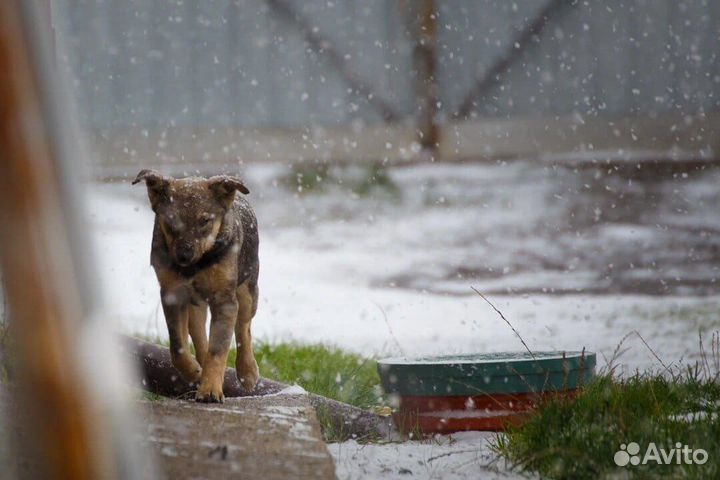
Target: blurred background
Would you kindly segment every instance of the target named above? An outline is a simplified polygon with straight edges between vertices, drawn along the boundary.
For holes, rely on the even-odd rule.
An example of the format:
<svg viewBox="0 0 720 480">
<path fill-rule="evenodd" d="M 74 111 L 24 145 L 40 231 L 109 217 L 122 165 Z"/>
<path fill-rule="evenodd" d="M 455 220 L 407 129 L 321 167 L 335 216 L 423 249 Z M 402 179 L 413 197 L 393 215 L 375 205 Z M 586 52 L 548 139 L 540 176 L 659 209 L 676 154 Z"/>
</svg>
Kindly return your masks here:
<svg viewBox="0 0 720 480">
<path fill-rule="evenodd" d="M 351 396 L 354 388 L 339 357 L 357 372 L 379 357 L 517 351 L 524 348 L 512 330 L 474 290 L 487 296 L 509 320 L 531 350 L 596 351 L 601 369 L 612 358 L 620 374 L 703 362 L 703 341 L 716 358 L 720 315 L 720 126 L 720 3 L 709 0 L 365 0 L 31 0 L 0 1 L 0 261 L 0 411 L 0 462 L 28 478 L 62 472 L 69 478 L 148 476 L 131 434 L 124 367 L 111 343 L 110 329 L 161 343 L 167 339 L 157 280 L 149 264 L 153 217 L 145 188 L 129 184 L 140 169 L 153 168 L 175 177 L 224 173 L 242 176 L 260 225 L 260 300 L 252 331 L 259 350 L 322 344 L 341 348 L 319 367 L 291 352 L 292 382 L 322 373 L 320 381 Z M 14 438 L 26 422 L 31 433 Z M 21 456 L 7 449 L 9 437 Z"/>
<path fill-rule="evenodd" d="M 210 0 L 54 0 L 49 2 L 58 63 L 70 76 L 77 113 L 92 169 L 86 183 L 90 218 L 87 232 L 97 253 L 98 282 L 104 285 L 107 320 L 128 333 L 165 337 L 157 284 L 148 263 L 152 218 L 144 189 L 128 185 L 139 169 L 152 167 L 172 176 L 229 172 L 246 178 L 261 227 L 261 302 L 254 328 L 257 339 L 333 344 L 366 354 L 437 353 L 518 349 L 522 346 L 491 309 L 470 289 L 471 284 L 494 299 L 532 348 L 588 349 L 609 355 L 628 332 L 636 329 L 668 360 L 693 359 L 699 332 L 718 329 L 720 246 L 718 101 L 720 93 L 720 4 L 712 1 L 642 0 L 575 1 L 571 0 L 376 0 L 372 1 Z M 629 368 L 655 363 L 646 349 L 634 348 L 623 358 Z"/>
<path fill-rule="evenodd" d="M 212 169 L 241 162 L 319 160 L 351 162 L 414 160 L 419 146 L 439 149 L 438 155 L 447 161 L 537 156 L 612 159 L 635 157 L 712 158 L 720 63 L 716 50 L 720 7 L 711 1 L 623 0 L 592 2 L 569 0 L 480 1 L 404 0 L 342 1 L 242 0 L 183 1 L 55 0 L 52 5 L 60 55 L 74 76 L 81 122 L 87 129 L 101 176 L 122 175 L 137 165 L 177 163 Z"/>
</svg>

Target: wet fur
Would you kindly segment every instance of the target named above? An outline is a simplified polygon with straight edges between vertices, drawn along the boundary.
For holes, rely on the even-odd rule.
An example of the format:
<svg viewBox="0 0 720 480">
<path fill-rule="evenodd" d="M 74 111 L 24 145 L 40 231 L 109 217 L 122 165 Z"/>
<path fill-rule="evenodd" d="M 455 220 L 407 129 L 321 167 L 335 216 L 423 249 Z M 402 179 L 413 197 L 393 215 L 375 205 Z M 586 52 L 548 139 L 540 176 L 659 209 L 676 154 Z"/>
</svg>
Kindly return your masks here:
<svg viewBox="0 0 720 480">
<path fill-rule="evenodd" d="M 168 328 L 173 365 L 187 382 L 199 382 L 196 400 L 206 402 L 220 402 L 224 400 L 222 385 L 231 340 L 234 332 L 238 351 L 236 365 L 237 377 L 244 389 L 251 391 L 259 378 L 257 365 L 252 350 L 251 321 L 257 309 L 258 292 L 257 283 L 259 270 L 258 255 L 259 238 L 256 219 L 250 204 L 236 192 L 249 193 L 240 180 L 234 177 L 224 177 L 170 179 L 150 170 L 142 170 L 134 182 L 146 181 L 151 205 L 156 215 L 152 239 L 151 262 L 160 284 L 162 305 Z M 188 347 L 188 334 L 192 339 L 196 352 L 194 359 Z M 205 327 L 208 308 L 211 314 L 209 339 Z"/>
</svg>

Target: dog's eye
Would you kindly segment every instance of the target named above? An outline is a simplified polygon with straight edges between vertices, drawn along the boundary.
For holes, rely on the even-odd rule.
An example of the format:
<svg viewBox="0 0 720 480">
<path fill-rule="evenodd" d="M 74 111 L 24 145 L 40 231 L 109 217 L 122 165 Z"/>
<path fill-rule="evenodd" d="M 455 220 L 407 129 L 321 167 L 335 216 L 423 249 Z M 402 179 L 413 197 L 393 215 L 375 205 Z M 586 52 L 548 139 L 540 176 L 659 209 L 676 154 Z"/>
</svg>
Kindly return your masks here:
<svg viewBox="0 0 720 480">
<path fill-rule="evenodd" d="M 210 218 L 201 218 L 199 222 L 200 226 L 202 227 L 206 227 L 210 225 L 212 219 Z"/>
</svg>

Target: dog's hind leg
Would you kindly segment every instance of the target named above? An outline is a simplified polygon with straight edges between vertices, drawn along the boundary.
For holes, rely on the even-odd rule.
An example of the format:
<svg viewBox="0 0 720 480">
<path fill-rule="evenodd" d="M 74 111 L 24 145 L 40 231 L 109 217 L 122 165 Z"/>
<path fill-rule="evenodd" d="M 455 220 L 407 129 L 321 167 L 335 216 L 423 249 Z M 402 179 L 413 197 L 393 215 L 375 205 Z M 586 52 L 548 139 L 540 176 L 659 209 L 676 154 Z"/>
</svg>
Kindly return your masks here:
<svg viewBox="0 0 720 480">
<path fill-rule="evenodd" d="M 193 343 L 196 352 L 195 356 L 200 365 L 204 366 L 208 348 L 208 340 L 206 328 L 207 314 L 207 304 L 203 302 L 197 305 L 189 304 L 189 333 Z"/>
<path fill-rule="evenodd" d="M 259 372 L 252 348 L 251 323 L 257 309 L 258 293 L 257 284 L 250 285 L 248 280 L 237 289 L 238 307 L 238 314 L 235 329 L 237 351 L 236 364 L 236 375 L 243 389 L 248 392 L 253 390 L 259 378 Z"/>
<path fill-rule="evenodd" d="M 193 383 L 199 380 L 202 372 L 201 366 L 190 353 L 188 342 L 188 305 L 178 305 L 173 302 L 168 301 L 169 295 L 162 295 L 162 303 L 168 329 L 172 364 L 184 380 L 188 382 Z"/>
</svg>

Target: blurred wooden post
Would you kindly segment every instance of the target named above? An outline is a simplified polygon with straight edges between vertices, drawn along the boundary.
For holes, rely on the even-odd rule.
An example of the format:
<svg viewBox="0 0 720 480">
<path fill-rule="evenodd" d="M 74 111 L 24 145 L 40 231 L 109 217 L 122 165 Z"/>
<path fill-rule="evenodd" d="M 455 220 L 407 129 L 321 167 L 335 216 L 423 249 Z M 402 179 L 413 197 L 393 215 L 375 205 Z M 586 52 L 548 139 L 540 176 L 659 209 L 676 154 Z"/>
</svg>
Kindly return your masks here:
<svg viewBox="0 0 720 480">
<path fill-rule="evenodd" d="M 73 260 L 63 195 L 60 186 L 60 168 L 57 160 L 58 132 L 50 114 L 56 106 L 47 76 L 39 72 L 48 67 L 50 56 L 31 29 L 37 20 L 32 7 L 26 0 L 1 0 L 0 5 L 0 259 L 11 313 L 10 326 L 14 341 L 15 378 L 18 391 L 11 394 L 22 421 L 24 455 L 33 463 L 32 474 L 40 478 L 69 479 L 114 478 L 108 457 L 113 454 L 109 437 L 100 434 L 104 422 L 91 398 L 79 351 L 83 313 L 76 269 Z"/>
<path fill-rule="evenodd" d="M 437 14 L 433 0 L 422 0 L 416 3 L 411 1 L 413 33 L 414 43 L 413 59 L 415 78 L 415 87 L 417 102 L 417 124 L 418 140 L 424 151 L 429 152 L 435 159 L 438 150 L 440 139 L 440 129 L 437 123 L 438 103 L 438 89 L 436 73 L 436 56 Z"/>
</svg>

